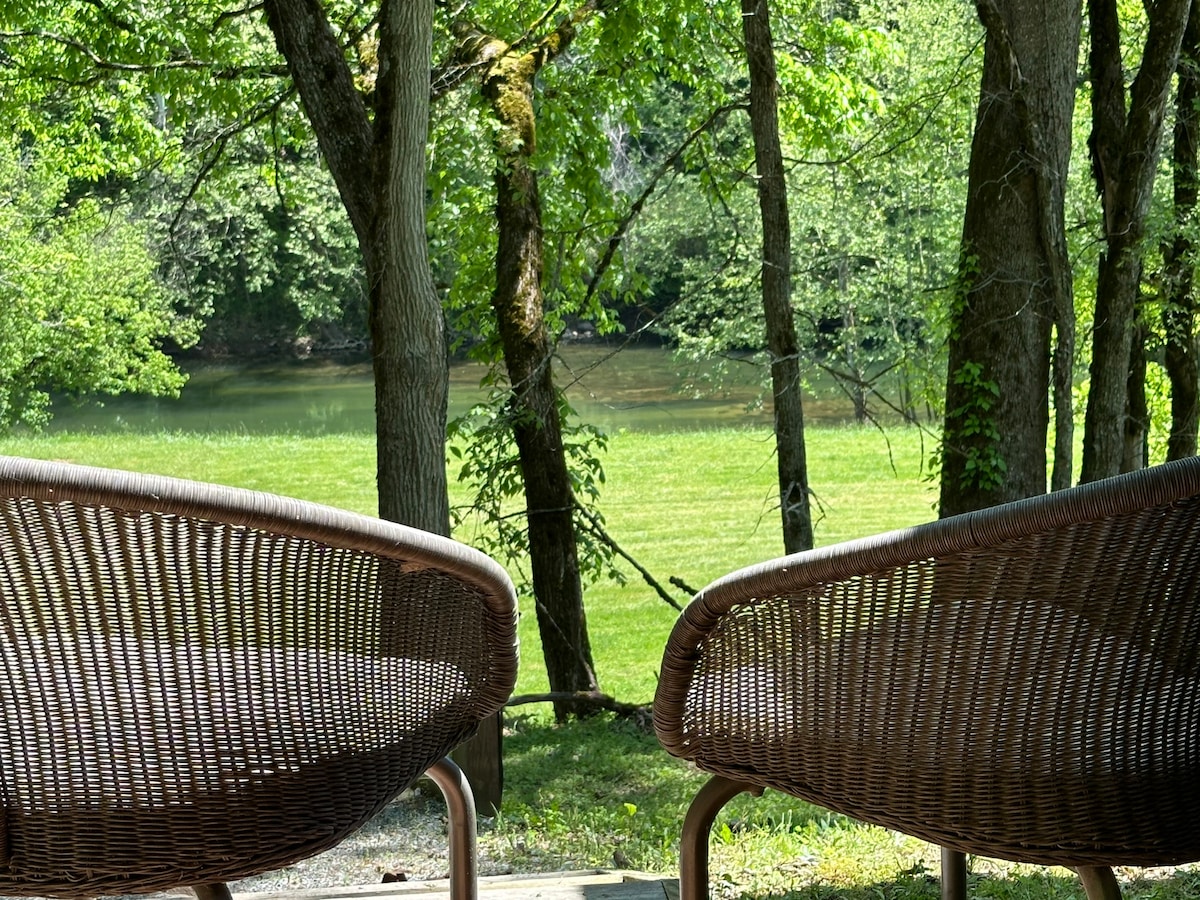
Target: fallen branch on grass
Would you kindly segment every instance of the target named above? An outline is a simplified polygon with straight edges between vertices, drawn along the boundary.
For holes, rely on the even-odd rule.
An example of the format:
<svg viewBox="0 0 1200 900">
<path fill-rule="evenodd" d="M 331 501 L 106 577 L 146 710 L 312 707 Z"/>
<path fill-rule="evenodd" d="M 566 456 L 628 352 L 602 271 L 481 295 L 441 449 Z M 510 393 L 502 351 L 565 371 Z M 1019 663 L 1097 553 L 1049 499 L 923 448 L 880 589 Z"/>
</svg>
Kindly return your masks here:
<svg viewBox="0 0 1200 900">
<path fill-rule="evenodd" d="M 563 691 L 518 695 L 510 698 L 505 707 L 511 707 L 542 702 L 562 702 L 583 703 L 604 710 L 613 712 L 622 717 L 640 719 L 649 715 L 650 704 L 633 704 L 620 701 L 611 696 L 598 691 Z"/>
</svg>

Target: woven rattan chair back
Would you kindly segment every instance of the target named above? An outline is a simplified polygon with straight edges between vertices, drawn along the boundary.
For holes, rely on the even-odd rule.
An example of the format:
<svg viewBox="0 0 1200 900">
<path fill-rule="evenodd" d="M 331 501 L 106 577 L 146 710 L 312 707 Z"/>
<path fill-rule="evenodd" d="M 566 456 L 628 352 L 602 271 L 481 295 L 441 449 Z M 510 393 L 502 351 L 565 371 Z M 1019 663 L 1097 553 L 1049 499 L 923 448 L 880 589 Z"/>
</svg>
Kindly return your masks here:
<svg viewBox="0 0 1200 900">
<path fill-rule="evenodd" d="M 504 704 L 514 684 L 517 663 L 513 588 L 503 570 L 488 558 L 449 540 L 379 520 L 269 495 L 179 480 L 0 457 L 0 831 L 0 895 L 90 896 L 211 885 L 274 869 L 335 845 L 429 769 L 452 803 L 452 857 L 459 898 L 474 894 L 474 809 L 459 776 L 442 758 Z"/>
<path fill-rule="evenodd" d="M 1168 865 L 1200 858 L 1200 461 L 1189 459 L 1078 488 L 777 560 L 734 573 L 701 591 L 678 621 L 666 648 L 654 709 L 655 730 L 667 750 L 718 776 L 697 803 L 685 842 L 685 900 L 704 896 L 707 832 L 717 809 L 738 790 L 774 788 L 848 815 L 917 836 L 959 852 L 1081 868 L 1091 896 L 1114 896 L 1111 865 Z"/>
</svg>

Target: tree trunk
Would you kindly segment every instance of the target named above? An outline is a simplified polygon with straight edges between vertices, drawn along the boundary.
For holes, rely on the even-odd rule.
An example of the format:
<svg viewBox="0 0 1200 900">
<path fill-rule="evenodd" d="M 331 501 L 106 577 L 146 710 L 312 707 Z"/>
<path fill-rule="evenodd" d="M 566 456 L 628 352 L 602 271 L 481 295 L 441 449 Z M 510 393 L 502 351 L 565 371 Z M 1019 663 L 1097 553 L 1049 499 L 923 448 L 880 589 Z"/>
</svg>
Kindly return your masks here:
<svg viewBox="0 0 1200 900">
<path fill-rule="evenodd" d="M 1195 213 L 1198 191 L 1197 167 L 1200 138 L 1200 114 L 1196 108 L 1200 98 L 1200 10 L 1193 4 L 1181 47 L 1176 101 L 1172 168 L 1173 176 L 1175 237 L 1163 247 L 1165 296 L 1163 323 L 1165 338 L 1165 368 L 1170 383 L 1171 401 L 1171 427 L 1167 451 L 1168 461 L 1196 455 L 1198 426 L 1200 422 L 1200 372 L 1198 368 L 1195 316 L 1193 245 L 1185 228 Z"/>
<path fill-rule="evenodd" d="M 1079 5 L 1058 0 L 978 0 L 976 5 L 986 29 L 983 77 L 969 169 L 958 304 L 952 321 L 942 465 L 940 512 L 945 516 L 1045 492 L 1051 329 L 1070 290 L 1063 216 L 1063 199 L 1070 148 L 1076 62 L 1081 22 Z"/>
<path fill-rule="evenodd" d="M 392 0 L 382 3 L 379 20 L 380 41 L 374 126 L 319 0 L 266 0 L 265 13 L 279 50 L 284 57 L 358 239 L 369 284 L 369 324 L 375 374 L 378 508 L 381 517 L 444 535 L 450 532 L 445 456 L 448 367 L 442 312 L 429 269 L 425 225 L 426 153 L 433 0 Z M 455 754 L 471 782 L 480 809 L 498 808 L 501 790 L 500 729 L 498 719 L 481 724 L 481 735 Z"/>
<path fill-rule="evenodd" d="M 754 143 L 763 239 L 762 300 L 771 368 L 778 475 L 785 551 L 791 553 L 813 548 L 813 539 L 808 487 L 798 343 L 791 304 L 791 245 L 786 183 L 778 129 L 776 69 L 767 0 L 742 0 L 742 19 L 750 81 L 750 116 Z"/>
<path fill-rule="evenodd" d="M 551 692 L 560 693 L 598 690 L 584 612 L 574 519 L 574 500 L 562 440 L 558 393 L 552 380 L 552 348 L 543 316 L 543 237 L 537 173 L 530 164 L 535 139 L 534 80 L 545 60 L 539 51 L 502 55 L 492 64 L 483 88 L 499 121 L 495 182 L 498 241 L 493 303 L 512 391 L 510 412 L 524 481 L 531 569 L 538 624 Z M 554 701 L 556 719 L 592 714 L 594 707 L 564 699 Z"/>
<path fill-rule="evenodd" d="M 363 256 L 370 296 L 369 320 L 375 373 L 379 507 L 381 517 L 444 534 L 450 531 L 444 450 L 448 366 L 440 306 L 428 267 L 424 215 L 425 156 L 433 0 L 384 2 L 380 16 L 380 60 L 374 128 L 320 0 L 266 0 L 267 20 L 289 69 L 352 224 Z"/>
<path fill-rule="evenodd" d="M 1148 360 L 1144 345 L 1149 331 L 1139 315 L 1134 327 L 1131 343 L 1129 369 L 1126 388 L 1127 401 L 1122 458 L 1120 472 L 1129 472 L 1144 468 L 1147 464 L 1150 417 L 1146 393 L 1146 379 Z"/>
<path fill-rule="evenodd" d="M 1141 279 L 1141 242 L 1153 190 L 1166 103 L 1191 0 L 1165 0 L 1147 7 L 1151 19 L 1139 70 L 1130 90 L 1127 116 L 1117 0 L 1089 0 L 1089 19 L 1092 44 L 1088 62 L 1092 81 L 1093 128 L 1090 140 L 1094 177 L 1103 208 L 1105 248 L 1099 264 L 1089 393 L 1085 417 L 1081 481 L 1088 482 L 1120 473 L 1124 457 L 1129 399 L 1128 388 L 1136 305 Z"/>
<path fill-rule="evenodd" d="M 381 6 L 372 170 L 377 193 L 372 232 L 372 252 L 368 255 L 369 317 L 376 396 L 377 470 L 380 516 L 448 536 L 450 529 L 445 454 L 449 373 L 443 314 L 429 267 L 425 216 L 426 161 L 432 33 L 433 0 L 386 0 Z"/>
</svg>

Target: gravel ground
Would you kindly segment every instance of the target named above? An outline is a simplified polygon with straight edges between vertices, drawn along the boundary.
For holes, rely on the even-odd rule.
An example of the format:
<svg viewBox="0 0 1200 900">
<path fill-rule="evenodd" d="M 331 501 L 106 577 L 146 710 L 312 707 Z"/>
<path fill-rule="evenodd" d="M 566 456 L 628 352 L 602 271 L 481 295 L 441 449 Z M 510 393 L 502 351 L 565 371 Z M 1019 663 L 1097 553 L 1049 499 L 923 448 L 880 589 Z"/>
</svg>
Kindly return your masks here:
<svg viewBox="0 0 1200 900">
<path fill-rule="evenodd" d="M 430 783 L 422 782 L 404 793 L 358 831 L 330 850 L 285 868 L 229 884 L 233 892 L 297 890 L 319 887 L 381 883 L 387 874 L 389 880 L 424 880 L 445 878 L 449 876 L 446 805 L 438 789 Z M 480 846 L 478 866 L 480 875 L 510 874 L 512 870 L 509 864 L 488 858 L 485 847 Z M 479 818 L 478 827 L 481 836 L 489 828 L 491 819 Z"/>
</svg>

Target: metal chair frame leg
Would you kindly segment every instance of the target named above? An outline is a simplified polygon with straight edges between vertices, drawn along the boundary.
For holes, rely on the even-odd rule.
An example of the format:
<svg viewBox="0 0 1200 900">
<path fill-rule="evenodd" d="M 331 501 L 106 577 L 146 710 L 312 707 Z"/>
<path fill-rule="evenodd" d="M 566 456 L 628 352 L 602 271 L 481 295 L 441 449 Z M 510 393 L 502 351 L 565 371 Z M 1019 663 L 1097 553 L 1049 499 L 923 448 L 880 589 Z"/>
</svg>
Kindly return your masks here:
<svg viewBox="0 0 1200 900">
<path fill-rule="evenodd" d="M 760 797 L 763 789 L 758 786 L 736 781 L 720 776 L 713 776 L 698 792 L 690 805 L 683 824 L 680 849 L 680 861 L 679 900 L 708 900 L 708 880 L 709 840 L 712 826 L 716 816 L 728 801 L 741 792 L 748 792 Z"/>
<path fill-rule="evenodd" d="M 966 900 L 967 894 L 966 884 L 967 878 L 966 853 L 942 846 L 941 851 L 941 894 L 942 900 Z"/>
<path fill-rule="evenodd" d="M 424 774 L 437 785 L 447 803 L 449 828 L 449 891 L 451 900 L 477 900 L 478 893 L 477 872 L 477 834 L 476 811 L 471 787 L 460 768 L 447 757 L 433 764 Z M 231 892 L 225 882 L 192 886 L 198 900 L 232 900 Z"/>
<path fill-rule="evenodd" d="M 472 790 L 461 769 L 447 757 L 433 764 L 424 774 L 438 786 L 446 802 L 448 810 L 449 832 L 450 900 L 477 900 L 478 892 L 476 810 Z"/>
<path fill-rule="evenodd" d="M 1111 868 L 1106 866 L 1081 866 L 1076 869 L 1082 882 L 1088 900 L 1121 900 L 1122 896 L 1121 891 Z"/>
</svg>

